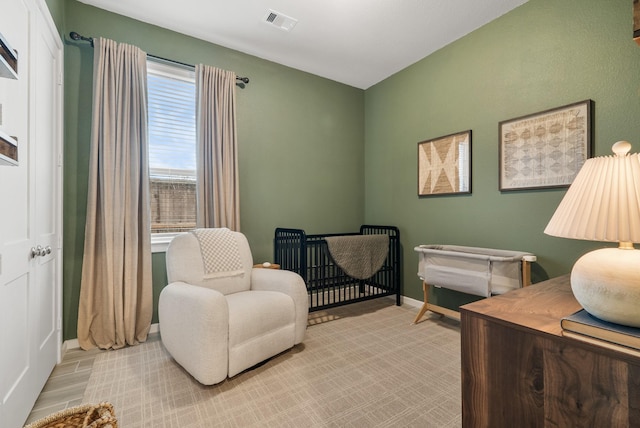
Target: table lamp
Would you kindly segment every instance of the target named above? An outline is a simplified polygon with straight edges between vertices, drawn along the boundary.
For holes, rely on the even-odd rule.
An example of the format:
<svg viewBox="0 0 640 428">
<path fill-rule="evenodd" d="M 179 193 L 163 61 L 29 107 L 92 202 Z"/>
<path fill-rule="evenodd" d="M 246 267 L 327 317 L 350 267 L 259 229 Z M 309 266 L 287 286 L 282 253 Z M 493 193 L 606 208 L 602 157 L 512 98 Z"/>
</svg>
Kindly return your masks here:
<svg viewBox="0 0 640 428">
<path fill-rule="evenodd" d="M 618 248 L 604 248 L 589 252 L 576 261 L 571 271 L 571 286 L 574 296 L 588 313 L 603 320 L 629 326 L 640 327 L 640 250 L 634 249 L 634 243 L 640 242 L 640 158 L 638 153 L 630 154 L 631 144 L 620 140 L 611 147 L 615 155 L 591 158 L 586 161 L 568 190 L 544 231 L 548 235 L 567 238 L 619 243 Z"/>
</svg>

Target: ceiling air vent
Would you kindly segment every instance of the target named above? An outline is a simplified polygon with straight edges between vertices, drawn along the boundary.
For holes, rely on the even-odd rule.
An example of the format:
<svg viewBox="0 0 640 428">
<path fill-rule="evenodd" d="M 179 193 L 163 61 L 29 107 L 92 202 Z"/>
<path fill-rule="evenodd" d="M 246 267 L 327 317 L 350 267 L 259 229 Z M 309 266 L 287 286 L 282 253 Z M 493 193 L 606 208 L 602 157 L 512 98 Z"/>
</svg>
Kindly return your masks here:
<svg viewBox="0 0 640 428">
<path fill-rule="evenodd" d="M 278 28 L 285 31 L 290 31 L 294 28 L 298 21 L 295 19 L 276 11 L 270 10 L 265 17 L 265 22 Z"/>
</svg>

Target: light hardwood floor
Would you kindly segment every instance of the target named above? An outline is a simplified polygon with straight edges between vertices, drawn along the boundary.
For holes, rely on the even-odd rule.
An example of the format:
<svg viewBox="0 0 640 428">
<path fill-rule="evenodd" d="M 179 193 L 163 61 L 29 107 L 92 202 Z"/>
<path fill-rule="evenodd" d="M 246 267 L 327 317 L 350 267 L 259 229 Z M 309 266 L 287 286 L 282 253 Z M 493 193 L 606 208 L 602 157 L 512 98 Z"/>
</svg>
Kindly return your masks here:
<svg viewBox="0 0 640 428">
<path fill-rule="evenodd" d="M 94 360 L 96 356 L 100 352 L 104 352 L 97 349 L 90 351 L 86 351 L 79 349 L 71 349 L 66 352 L 61 363 L 55 367 L 39 396 L 26 423 L 30 423 L 48 415 L 67 408 L 81 404 L 85 389 L 90 376 Z"/>
<path fill-rule="evenodd" d="M 110 352 L 97 349 L 86 351 L 77 348 L 66 351 L 61 363 L 56 365 L 39 396 L 25 424 L 27 424 L 64 409 L 82 404 L 84 394 L 91 372 L 94 361 L 97 355 L 102 352 Z M 148 341 L 160 340 L 159 333 L 149 333 Z"/>
<path fill-rule="evenodd" d="M 90 377 L 93 364 L 96 357 L 99 353 L 108 351 L 97 349 L 86 351 L 77 348 L 66 351 L 60 364 L 56 365 L 39 396 L 25 424 L 31 423 L 50 414 L 81 404 L 88 381 Z M 318 312 L 310 314 L 309 326 L 334 318 L 323 313 Z M 147 341 L 160 340 L 160 335 L 157 329 L 149 334 Z"/>
<path fill-rule="evenodd" d="M 56 412 L 81 404 L 96 356 L 102 352 L 110 352 L 97 349 L 86 351 L 77 348 L 68 350 L 64 355 L 61 363 L 56 365 L 39 396 L 25 424 L 27 424 Z M 149 333 L 148 341 L 160 340 L 159 332 Z"/>
<path fill-rule="evenodd" d="M 404 393 L 418 399 L 403 400 L 395 387 L 395 381 L 386 381 L 378 376 L 362 382 L 382 385 L 383 389 L 395 391 L 390 400 L 381 400 L 385 405 L 377 408 L 375 414 L 386 416 L 381 421 L 395 421 L 397 426 L 459 427 L 461 422 L 459 398 L 459 368 L 451 366 L 454 356 L 459 355 L 459 332 L 459 322 L 444 320 L 437 321 L 439 328 L 428 322 L 410 325 L 418 309 L 398 312 L 391 302 L 379 298 L 369 301 L 312 313 L 309 317 L 309 326 L 328 323 L 325 327 L 328 333 L 319 331 L 308 337 L 305 344 L 310 350 L 315 346 L 327 347 L 334 353 L 353 353 L 367 358 L 354 360 L 354 373 L 366 372 L 365 364 L 383 364 L 385 368 L 394 367 L 400 376 L 404 376 L 410 381 Z M 38 399 L 27 422 L 29 423 L 66 408 L 82 404 L 93 369 L 98 368 L 105 358 L 118 351 L 85 351 L 73 349 L 66 352 L 62 362 L 56 366 Z M 245 386 L 234 391 L 243 403 L 247 396 L 257 393 L 264 394 L 264 385 L 260 383 L 255 392 L 250 391 L 248 379 L 253 378 L 251 374 L 226 383 L 237 382 Z M 346 423 L 342 426 L 367 426 L 356 423 L 370 413 L 346 409 L 340 420 Z M 332 408 L 324 402 L 335 403 L 339 388 L 327 396 L 320 387 L 321 394 L 316 398 L 321 404 L 315 408 L 316 413 Z M 369 405 L 365 396 L 353 395 L 353 387 L 348 387 L 346 399 L 337 401 L 346 403 L 359 397 L 363 401 L 358 405 L 364 408 Z M 304 358 L 297 358 L 300 372 L 313 374 L 318 371 L 304 368 L 310 362 Z M 338 420 L 333 411 L 327 414 L 317 414 L 318 420 Z M 131 416 L 123 403 L 119 403 L 123 419 Z M 149 334 L 148 341 L 160 341 L 160 334 L 156 332 Z M 344 384 L 343 378 L 328 381 L 332 385 Z M 372 358 L 384 349 L 384 359 Z M 112 375 L 103 373 L 107 381 L 115 381 Z M 336 365 L 344 370 L 346 362 L 342 361 Z M 389 346 L 393 347 L 399 355 L 385 349 Z M 433 391 L 437 392 L 437 403 L 433 403 Z M 339 338 L 335 344 L 326 338 Z M 441 373 L 440 380 L 436 381 L 436 372 Z M 375 336 L 369 331 L 375 326 Z M 423 401 L 426 397 L 431 397 L 427 404 Z M 281 418 L 292 416 L 284 413 Z M 394 426 L 387 423 L 380 426 Z M 428 343 L 434 346 L 423 347 Z"/>
</svg>

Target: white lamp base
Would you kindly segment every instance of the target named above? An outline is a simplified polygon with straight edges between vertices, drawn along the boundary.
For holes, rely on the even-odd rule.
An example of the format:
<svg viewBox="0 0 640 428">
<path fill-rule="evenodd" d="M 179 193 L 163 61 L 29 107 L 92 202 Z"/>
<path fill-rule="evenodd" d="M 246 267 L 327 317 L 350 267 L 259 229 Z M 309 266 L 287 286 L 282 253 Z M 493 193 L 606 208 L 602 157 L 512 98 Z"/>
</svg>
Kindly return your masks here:
<svg viewBox="0 0 640 428">
<path fill-rule="evenodd" d="M 606 248 L 590 252 L 582 256 L 574 265 L 571 275 L 571 283 L 573 294 L 586 311 L 592 315 L 603 320 L 629 326 L 640 327 L 640 250 L 615 248 Z"/>
</svg>

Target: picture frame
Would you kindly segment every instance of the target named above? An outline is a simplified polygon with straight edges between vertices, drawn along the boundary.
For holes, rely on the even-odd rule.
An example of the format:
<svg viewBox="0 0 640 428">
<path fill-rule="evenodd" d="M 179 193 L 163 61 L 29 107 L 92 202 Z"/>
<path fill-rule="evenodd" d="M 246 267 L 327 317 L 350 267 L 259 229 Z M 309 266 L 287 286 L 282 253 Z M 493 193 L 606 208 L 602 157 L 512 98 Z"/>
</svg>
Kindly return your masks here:
<svg viewBox="0 0 640 428">
<path fill-rule="evenodd" d="M 592 144 L 592 99 L 578 102 L 524 116 L 499 122 L 499 191 L 505 191 L 569 187 L 585 161 L 591 156 Z"/>
<path fill-rule="evenodd" d="M 635 42 L 640 46 L 640 0 L 633 0 L 633 37 Z"/>
<path fill-rule="evenodd" d="M 418 143 L 418 197 L 457 194 L 471 194 L 471 156 L 472 134 L 471 129 Z"/>
</svg>

